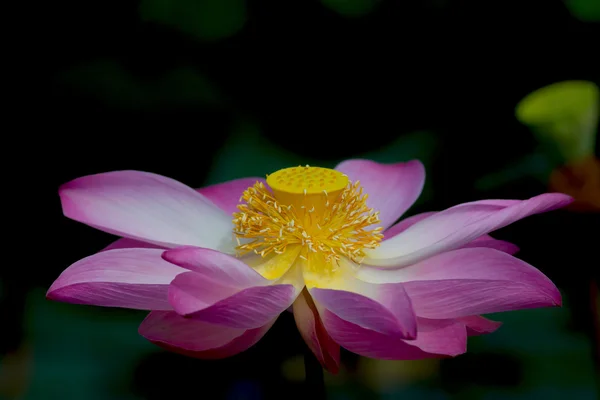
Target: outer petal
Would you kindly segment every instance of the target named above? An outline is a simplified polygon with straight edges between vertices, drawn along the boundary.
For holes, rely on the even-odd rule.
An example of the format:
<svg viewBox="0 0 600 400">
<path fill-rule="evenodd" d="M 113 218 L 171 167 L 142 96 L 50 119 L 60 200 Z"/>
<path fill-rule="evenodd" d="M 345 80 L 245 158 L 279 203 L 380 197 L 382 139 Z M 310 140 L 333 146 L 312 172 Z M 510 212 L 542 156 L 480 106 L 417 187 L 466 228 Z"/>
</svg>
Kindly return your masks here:
<svg viewBox="0 0 600 400">
<path fill-rule="evenodd" d="M 325 329 L 312 299 L 307 291 L 303 291 L 297 298 L 293 304 L 293 312 L 296 324 L 302 337 L 324 368 L 333 373 L 337 373 L 339 369 L 340 359 L 340 346 L 334 342 Z"/>
<path fill-rule="evenodd" d="M 420 325 L 417 338 L 409 341 L 403 340 L 393 335 L 388 335 L 364 328 L 344 320 L 329 311 L 324 310 L 321 314 L 325 326 L 332 338 L 344 348 L 360 355 L 373 358 L 395 360 L 410 360 L 460 355 L 466 351 L 466 330 L 464 324 L 456 321 L 435 321 L 419 320 Z"/>
<path fill-rule="evenodd" d="M 169 289 L 169 300 L 175 311 L 182 315 L 202 321 L 237 328 L 249 329 L 261 327 L 274 319 L 292 304 L 297 294 L 293 285 L 276 285 L 251 287 L 240 290 L 222 285 L 195 272 L 187 272 L 177 276 L 172 282 Z"/>
<path fill-rule="evenodd" d="M 425 168 L 419 160 L 413 160 L 405 163 L 387 164 L 382 164 L 369 160 L 356 159 L 343 161 L 335 169 L 347 175 L 353 181 L 359 180 L 365 191 L 369 196 L 366 204 L 380 212 L 381 226 L 386 228 L 392 225 L 417 199 L 422 191 L 425 180 Z"/>
<path fill-rule="evenodd" d="M 49 299 L 71 303 L 103 306 L 153 310 L 168 310 L 173 309 L 168 301 L 168 286 L 177 274 L 187 271 L 161 259 L 162 250 L 154 249 L 117 249 L 98 253 L 78 261 L 66 269 L 51 286 L 47 293 Z"/>
<path fill-rule="evenodd" d="M 467 334 L 470 336 L 476 336 L 491 333 L 497 330 L 502 324 L 502 322 L 493 321 L 488 319 L 481 316 L 470 316 L 458 318 L 457 320 L 464 323 L 467 329 Z"/>
<path fill-rule="evenodd" d="M 317 303 L 339 317 L 364 328 L 383 333 L 410 339 L 415 338 L 417 327 L 415 315 L 409 298 L 402 284 L 373 284 L 356 279 L 350 272 L 350 268 L 340 270 L 340 276 L 333 280 L 324 284 L 324 287 L 311 287 L 311 282 L 307 283 L 308 290 Z"/>
<path fill-rule="evenodd" d="M 266 179 L 255 177 L 249 177 L 229 181 L 204 187 L 196 190 L 211 201 L 221 209 L 230 215 L 237 211 L 238 211 L 237 206 L 241 197 L 243 192 L 257 182 L 261 182 L 266 185 Z"/>
<path fill-rule="evenodd" d="M 489 200 L 463 204 L 443 211 L 417 222 L 401 233 L 383 242 L 379 248 L 369 252 L 368 257 L 363 262 L 368 265 L 392 267 L 397 268 L 415 263 L 439 253 L 461 247 L 485 234 L 510 224 L 527 216 L 548 211 L 562 207 L 573 201 L 571 197 L 561 194 L 544 194 L 524 201 L 504 200 Z"/>
<path fill-rule="evenodd" d="M 529 308 L 556 306 L 561 304 L 561 297 L 559 291 L 549 279 L 534 267 L 505 253 L 492 249 L 478 248 L 456 250 L 441 254 L 413 265 L 397 270 L 379 270 L 362 266 L 357 275 L 362 279 L 375 282 L 403 282 L 417 316 L 437 319 L 455 318 L 474 315 Z"/>
<path fill-rule="evenodd" d="M 139 333 L 152 342 L 165 349 L 196 358 L 210 359 L 225 358 L 244 351 L 260 340 L 272 325 L 274 321 L 256 329 L 246 330 L 220 326 L 182 317 L 174 312 L 168 312 L 154 311 L 149 314 L 140 326 Z"/>
<path fill-rule="evenodd" d="M 460 248 L 481 247 L 493 248 L 511 254 L 515 254 L 519 249 L 517 246 L 509 242 L 495 239 L 489 235 L 485 234 L 462 246 Z M 414 224 L 438 213 L 439 212 L 424 212 L 404 219 L 391 227 L 384 232 L 384 240 L 388 240 L 404 231 Z"/>
<path fill-rule="evenodd" d="M 181 245 L 195 245 L 227 251 L 231 251 L 231 217 L 224 212 L 203 196 L 180 182 L 155 174 L 136 171 L 117 171 L 78 178 L 61 186 L 59 192 L 65 216 L 107 232 L 167 247 L 173 247 Z"/>
</svg>

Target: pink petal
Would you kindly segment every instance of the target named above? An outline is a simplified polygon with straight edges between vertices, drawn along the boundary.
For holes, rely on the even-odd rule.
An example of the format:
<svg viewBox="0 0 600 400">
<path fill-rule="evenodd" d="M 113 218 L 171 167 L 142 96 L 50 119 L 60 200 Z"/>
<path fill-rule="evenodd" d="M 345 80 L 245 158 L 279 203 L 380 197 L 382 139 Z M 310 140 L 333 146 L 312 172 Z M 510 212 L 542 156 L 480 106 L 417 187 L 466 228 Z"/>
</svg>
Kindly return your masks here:
<svg viewBox="0 0 600 400">
<path fill-rule="evenodd" d="M 144 319 L 139 328 L 139 333 L 147 339 L 153 342 L 159 342 L 168 345 L 182 348 L 191 351 L 203 351 L 220 347 L 243 334 L 246 330 L 211 324 L 204 322 L 185 318 L 172 311 L 153 311 Z"/>
<path fill-rule="evenodd" d="M 417 330 L 415 315 L 409 298 L 402 284 L 374 284 L 347 277 L 343 282 L 344 286 L 339 289 L 309 288 L 310 295 L 324 308 L 341 318 L 367 329 L 404 338 L 414 338 Z"/>
<path fill-rule="evenodd" d="M 497 330 L 502 324 L 502 322 L 493 321 L 488 319 L 481 316 L 470 316 L 458 318 L 457 320 L 465 324 L 467 329 L 468 336 L 476 336 L 491 333 Z"/>
<path fill-rule="evenodd" d="M 122 238 L 115 241 L 102 250 L 100 251 L 105 251 L 117 249 L 134 248 L 148 248 L 159 249 L 163 249 L 165 248 L 145 242 L 127 238 Z"/>
<path fill-rule="evenodd" d="M 438 213 L 439 212 L 423 212 L 425 213 L 420 213 L 410 217 L 403 219 L 388 229 L 384 231 L 384 240 L 388 240 L 397 235 L 416 223 L 422 220 Z"/>
<path fill-rule="evenodd" d="M 168 301 L 168 286 L 177 274 L 187 271 L 165 261 L 161 257 L 162 250 L 156 249 L 117 249 L 98 253 L 78 261 L 66 269 L 51 286 L 47 293 L 48 299 L 70 303 L 152 310 L 168 310 L 173 309 Z"/>
<path fill-rule="evenodd" d="M 484 235 L 460 247 L 461 248 L 489 248 L 504 252 L 508 254 L 512 255 L 516 254 L 519 250 L 518 246 L 506 241 L 500 240 L 495 239 L 488 235 Z"/>
<path fill-rule="evenodd" d="M 153 343 L 168 350 L 192 357 L 204 359 L 215 359 L 228 357 L 241 352 L 249 348 L 259 341 L 273 324 L 274 320 L 267 324 L 255 329 L 246 330 L 220 326 L 182 317 L 174 312 L 153 311 L 149 314 L 140 326 L 139 333 Z"/>
<path fill-rule="evenodd" d="M 515 245 L 509 242 L 495 239 L 486 234 L 481 236 L 470 242 L 460 247 L 462 248 L 477 247 L 485 247 L 492 248 L 512 254 L 518 252 L 519 248 Z M 416 223 L 438 213 L 439 212 L 425 212 L 406 218 L 394 225 L 384 232 L 384 240 L 388 240 L 404 231 Z"/>
<path fill-rule="evenodd" d="M 297 298 L 293 304 L 293 312 L 297 327 L 302 337 L 324 368 L 334 374 L 338 372 L 340 363 L 340 346 L 332 340 L 323 325 L 313 301 L 307 291 L 303 291 Z"/>
<path fill-rule="evenodd" d="M 425 181 L 425 168 L 419 160 L 413 160 L 405 163 L 387 164 L 381 164 L 373 161 L 360 159 L 342 161 L 335 169 L 347 175 L 351 181 L 360 181 L 365 193 L 369 195 L 367 202 L 368 206 L 380 212 L 381 226 L 386 228 L 392 225 L 404 212 L 410 208 L 420 195 Z"/>
<path fill-rule="evenodd" d="M 262 178 L 257 178 L 250 177 L 248 178 L 242 178 L 197 189 L 197 191 L 210 200 L 221 209 L 230 215 L 239 210 L 237 208 L 240 198 L 245 190 L 252 186 L 257 182 L 261 182 L 266 185 L 266 180 Z"/>
<path fill-rule="evenodd" d="M 277 285 L 249 287 L 241 290 L 224 285 L 192 271 L 178 275 L 172 282 L 169 289 L 169 300 L 175 311 L 182 315 L 206 322 L 244 329 L 257 328 L 268 323 L 289 307 L 295 299 L 297 293 L 293 285 Z"/>
<path fill-rule="evenodd" d="M 487 200 L 459 205 L 435 214 L 416 223 L 390 239 L 383 241 L 380 247 L 370 252 L 364 262 L 369 265 L 391 267 L 398 268 L 415 263 L 439 253 L 461 247 L 490 232 L 508 225 L 527 216 L 548 211 L 562 207 L 572 202 L 572 198 L 562 194 L 542 194 L 525 201 L 507 200 Z"/>
<path fill-rule="evenodd" d="M 180 245 L 194 245 L 231 251 L 231 217 L 193 189 L 175 180 L 151 173 L 135 171 L 117 171 L 78 178 L 61 186 L 59 192 L 65 216 L 110 233 L 167 247 L 174 247 Z"/>
<path fill-rule="evenodd" d="M 454 356 L 462 354 L 466 351 L 466 329 L 463 323 L 452 321 L 435 321 L 432 326 L 428 320 L 419 319 L 419 328 L 416 340 L 402 340 L 397 336 L 385 334 L 364 328 L 346 321 L 329 311 L 325 310 L 321 314 L 325 327 L 333 339 L 343 347 L 350 351 L 366 357 L 393 360 L 413 360 L 427 358 Z"/>
<path fill-rule="evenodd" d="M 247 288 L 253 286 L 263 286 L 269 284 L 269 281 L 264 278 L 253 269 L 238 259 L 214 250 L 204 248 L 192 247 L 183 247 L 170 250 L 164 252 L 162 257 L 167 261 L 203 276 L 211 280 L 231 287 L 242 288 Z"/>
<path fill-rule="evenodd" d="M 493 249 L 481 248 L 468 248 L 447 252 L 398 270 L 381 270 L 363 266 L 357 273 L 359 278 L 372 282 L 403 282 L 417 316 L 437 319 L 454 318 L 505 311 L 541 307 L 556 306 L 561 304 L 561 297 L 557 288 L 547 277 L 534 267 L 510 255 Z"/>
</svg>

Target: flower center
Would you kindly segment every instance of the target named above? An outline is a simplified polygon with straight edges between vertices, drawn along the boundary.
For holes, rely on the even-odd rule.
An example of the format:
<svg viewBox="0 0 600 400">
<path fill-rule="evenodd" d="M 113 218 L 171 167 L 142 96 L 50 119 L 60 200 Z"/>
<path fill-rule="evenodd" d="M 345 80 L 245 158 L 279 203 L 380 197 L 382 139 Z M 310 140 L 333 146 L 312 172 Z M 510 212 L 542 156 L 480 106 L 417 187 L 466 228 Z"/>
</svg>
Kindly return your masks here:
<svg viewBox="0 0 600 400">
<path fill-rule="evenodd" d="M 239 243 L 237 250 L 240 256 L 252 251 L 264 258 L 273 253 L 282 254 L 288 250 L 299 251 L 299 257 L 306 261 L 306 267 L 320 274 L 331 273 L 337 269 L 342 256 L 359 265 L 365 255 L 364 250 L 376 248 L 383 237 L 380 227 L 368 230 L 366 228 L 379 222 L 378 212 L 366 206 L 367 196 L 358 182 L 351 183 L 347 176 L 337 171 L 324 168 L 306 166 L 282 169 L 268 176 L 267 182 L 272 192 L 263 184 L 258 182 L 244 192 L 241 199 L 247 204 L 238 205 L 239 211 L 233 214 L 234 232 Z"/>
</svg>

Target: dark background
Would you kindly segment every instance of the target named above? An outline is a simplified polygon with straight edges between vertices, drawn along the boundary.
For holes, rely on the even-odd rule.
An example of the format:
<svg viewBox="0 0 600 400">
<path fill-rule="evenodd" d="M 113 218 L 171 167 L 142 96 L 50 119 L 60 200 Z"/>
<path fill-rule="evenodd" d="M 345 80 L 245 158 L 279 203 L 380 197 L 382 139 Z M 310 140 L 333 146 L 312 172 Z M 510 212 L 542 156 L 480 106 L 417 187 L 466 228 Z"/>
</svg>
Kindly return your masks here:
<svg viewBox="0 0 600 400">
<path fill-rule="evenodd" d="M 600 24 L 568 3 L 551 0 L 505 1 L 345 1 L 137 0 L 51 2 L 36 7 L 37 34 L 17 77 L 15 126 L 4 156 L 19 158 L 5 167 L 9 222 L 16 222 L 0 278 L 2 302 L 2 354 L 6 357 L 0 368 L 11 385 L 23 388 L 20 399 L 161 399 L 165 398 L 234 399 L 284 398 L 302 394 L 302 343 L 291 318 L 283 316 L 259 345 L 229 360 L 204 362 L 166 353 L 145 342 L 136 332 L 144 313 L 52 303 L 44 299 L 44 292 L 66 266 L 106 246 L 112 237 L 62 217 L 57 186 L 79 176 L 120 169 L 138 169 L 163 174 L 195 187 L 244 176 L 261 175 L 298 163 L 331 167 L 344 158 L 367 157 L 387 163 L 419 158 L 426 164 L 428 180 L 423 196 L 408 214 L 437 210 L 462 202 L 485 198 L 525 198 L 547 191 L 547 177 L 553 166 L 543 155 L 532 133 L 514 117 L 514 107 L 528 92 L 555 82 L 573 79 L 600 82 Z M 495 316 L 506 323 L 495 335 L 470 340 L 470 353 L 451 361 L 379 362 L 344 354 L 345 367 L 338 377 L 326 376 L 331 399 L 383 398 L 488 399 L 521 398 L 596 399 L 593 322 L 589 309 L 589 285 L 598 267 L 598 214 L 583 215 L 560 211 L 527 219 L 498 232 L 495 237 L 515 242 L 522 250 L 518 256 L 540 268 L 556 282 L 565 296 L 565 308 L 519 312 Z"/>
</svg>

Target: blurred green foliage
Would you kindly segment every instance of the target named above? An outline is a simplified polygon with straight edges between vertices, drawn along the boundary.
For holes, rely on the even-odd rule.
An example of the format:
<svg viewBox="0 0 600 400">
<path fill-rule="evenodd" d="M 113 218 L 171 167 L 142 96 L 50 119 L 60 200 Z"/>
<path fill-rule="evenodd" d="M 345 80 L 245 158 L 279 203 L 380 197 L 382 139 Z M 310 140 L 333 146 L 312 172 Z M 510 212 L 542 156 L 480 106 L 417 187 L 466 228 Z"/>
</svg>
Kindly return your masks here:
<svg viewBox="0 0 600 400">
<path fill-rule="evenodd" d="M 139 398 L 131 392 L 131 376 L 141 356 L 157 350 L 154 346 L 138 335 L 137 328 L 146 313 L 137 311 L 65 304 L 46 300 L 43 290 L 36 290 L 31 292 L 28 299 L 27 326 L 26 340 L 33 345 L 34 362 L 33 377 L 24 400 L 79 400 L 134 399 Z"/>
<path fill-rule="evenodd" d="M 553 170 L 569 162 L 585 159 L 594 156 L 600 109 L 600 91 L 594 82 L 587 81 L 563 81 L 546 86 L 534 91 L 523 98 L 516 106 L 515 113 L 518 120 L 529 128 L 540 144 L 535 152 L 507 165 L 503 169 L 491 173 L 479 179 L 476 183 L 477 190 L 489 190 L 509 184 L 521 178 L 532 177 L 546 184 Z"/>
<path fill-rule="evenodd" d="M 548 153 L 560 165 L 570 161 L 575 161 L 587 158 L 594 154 L 600 103 L 600 90 L 593 82 L 585 81 L 562 81 L 543 87 L 531 93 L 521 100 L 516 108 L 517 119 L 531 129 L 541 144 L 547 149 Z"/>
<path fill-rule="evenodd" d="M 177 68 L 162 76 L 152 79 L 143 80 L 125 69 L 118 63 L 112 60 L 99 60 L 91 63 L 76 66 L 62 74 L 60 78 L 77 89 L 84 91 L 100 99 L 113 106 L 125 109 L 143 110 L 147 109 L 195 106 L 201 105 L 215 107 L 221 106 L 225 100 L 221 94 L 208 78 L 191 67 L 183 67 Z"/>
<path fill-rule="evenodd" d="M 570 12 L 576 17 L 581 20 L 586 21 L 600 21 L 600 1 L 596 0 L 567 0 L 566 4 Z"/>
<path fill-rule="evenodd" d="M 141 0 L 139 11 L 142 20 L 161 24 L 177 29 L 199 40 L 209 41 L 222 39 L 233 35 L 242 29 L 246 21 L 246 0 Z"/>
</svg>

